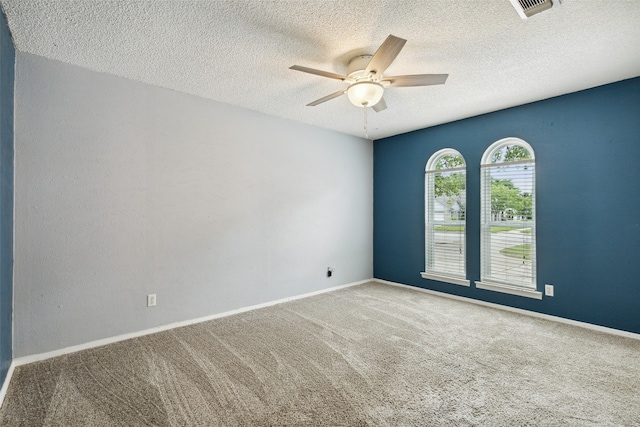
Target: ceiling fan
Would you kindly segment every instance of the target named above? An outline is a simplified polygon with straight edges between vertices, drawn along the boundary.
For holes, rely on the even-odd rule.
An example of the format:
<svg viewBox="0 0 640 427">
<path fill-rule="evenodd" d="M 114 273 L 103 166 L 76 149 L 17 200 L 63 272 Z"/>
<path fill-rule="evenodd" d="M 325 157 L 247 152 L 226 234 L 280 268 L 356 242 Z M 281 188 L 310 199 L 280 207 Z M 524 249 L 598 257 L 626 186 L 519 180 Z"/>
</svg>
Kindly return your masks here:
<svg viewBox="0 0 640 427">
<path fill-rule="evenodd" d="M 384 72 L 397 56 L 405 45 L 406 40 L 390 34 L 378 49 L 374 55 L 361 55 L 352 59 L 348 65 L 347 76 L 297 65 L 292 65 L 290 69 L 304 72 L 343 81 L 349 83 L 348 87 L 307 104 L 307 106 L 315 106 L 340 96 L 346 93 L 350 101 L 358 107 L 372 107 L 377 113 L 387 108 L 383 95 L 385 88 L 437 85 L 444 84 L 449 74 L 425 74 L 394 76 L 383 76 Z"/>
</svg>

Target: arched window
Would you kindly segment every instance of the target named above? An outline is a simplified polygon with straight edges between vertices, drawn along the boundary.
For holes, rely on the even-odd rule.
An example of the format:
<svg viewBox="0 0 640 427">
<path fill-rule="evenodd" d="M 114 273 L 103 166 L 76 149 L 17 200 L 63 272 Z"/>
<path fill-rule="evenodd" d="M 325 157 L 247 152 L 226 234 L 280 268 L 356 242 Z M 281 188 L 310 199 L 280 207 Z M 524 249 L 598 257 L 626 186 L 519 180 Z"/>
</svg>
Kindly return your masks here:
<svg viewBox="0 0 640 427">
<path fill-rule="evenodd" d="M 535 158 L 533 149 L 525 141 L 515 138 L 506 138 L 494 143 L 485 151 L 481 163 L 481 281 L 476 283 L 477 288 L 486 289 L 541 299 L 542 294 L 536 291 L 536 264 L 535 177 Z"/>
<path fill-rule="evenodd" d="M 426 257 L 425 272 L 421 273 L 424 278 L 443 281 L 451 283 L 469 286 L 469 282 L 466 278 L 466 252 L 465 231 L 466 209 L 466 164 L 460 153 L 452 149 L 444 149 L 435 153 L 428 161 L 425 170 L 425 253 Z"/>
</svg>

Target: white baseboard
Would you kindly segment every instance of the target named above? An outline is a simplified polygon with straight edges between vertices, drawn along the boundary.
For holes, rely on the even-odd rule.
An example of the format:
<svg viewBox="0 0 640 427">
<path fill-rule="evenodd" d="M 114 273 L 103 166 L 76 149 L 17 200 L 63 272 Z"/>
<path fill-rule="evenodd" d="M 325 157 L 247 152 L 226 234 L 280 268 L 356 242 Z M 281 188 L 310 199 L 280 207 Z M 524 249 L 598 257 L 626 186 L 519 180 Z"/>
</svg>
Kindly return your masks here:
<svg viewBox="0 0 640 427">
<path fill-rule="evenodd" d="M 638 340 L 640 340 L 640 334 L 620 330 L 578 321 L 528 310 L 516 308 L 512 307 L 459 296 L 399 283 L 374 278 L 373 281 L 378 283 L 401 287 L 419 291 L 438 296 L 457 300 L 507 311 L 539 318 L 565 324 L 576 326 L 596 331 Z"/>
<path fill-rule="evenodd" d="M 359 285 L 373 281 L 375 279 L 369 279 L 360 281 L 294 296 L 229 311 L 208 316 L 168 324 L 148 329 L 93 341 L 48 352 L 15 358 L 12 362 L 11 366 L 19 366 L 60 356 L 92 348 L 98 347 L 125 340 L 194 324 L 225 317 L 249 311 L 309 297 L 350 287 Z M 9 381 L 5 380 L 2 390 L 8 387 Z"/>
<path fill-rule="evenodd" d="M 640 340 L 640 334 L 615 329 L 559 317 L 536 312 L 459 296 L 431 290 L 405 284 L 373 278 L 312 292 L 246 307 L 213 315 L 164 325 L 140 331 L 97 340 L 82 344 L 44 353 L 25 356 L 16 358 L 12 361 L 3 384 L 0 390 L 0 408 L 5 398 L 11 380 L 16 367 L 35 362 L 113 343 L 180 327 L 199 323 L 249 311 L 309 297 L 367 283 L 373 281 L 378 283 L 401 287 L 447 298 L 498 309 L 580 327 L 619 336 Z"/>
<path fill-rule="evenodd" d="M 0 409 L 2 406 L 12 377 L 16 366 L 14 361 L 12 361 L 7 372 L 7 374 L 2 386 L 0 389 Z"/>
</svg>

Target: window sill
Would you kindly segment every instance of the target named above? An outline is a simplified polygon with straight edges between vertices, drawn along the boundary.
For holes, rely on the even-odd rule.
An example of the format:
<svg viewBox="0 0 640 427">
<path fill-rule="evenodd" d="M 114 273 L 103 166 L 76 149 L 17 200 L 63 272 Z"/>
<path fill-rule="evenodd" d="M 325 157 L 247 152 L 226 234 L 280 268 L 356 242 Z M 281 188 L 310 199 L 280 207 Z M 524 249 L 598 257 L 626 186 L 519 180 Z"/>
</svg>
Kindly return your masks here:
<svg viewBox="0 0 640 427">
<path fill-rule="evenodd" d="M 434 274 L 434 273 L 421 272 L 420 274 L 422 278 L 444 282 L 462 286 L 470 287 L 470 281 L 468 280 L 456 277 L 443 275 Z"/>
<path fill-rule="evenodd" d="M 492 282 L 486 282 L 476 281 L 475 284 L 476 288 L 520 296 L 536 299 L 542 299 L 542 293 L 534 289 L 526 288 L 525 287 L 509 285 Z"/>
</svg>

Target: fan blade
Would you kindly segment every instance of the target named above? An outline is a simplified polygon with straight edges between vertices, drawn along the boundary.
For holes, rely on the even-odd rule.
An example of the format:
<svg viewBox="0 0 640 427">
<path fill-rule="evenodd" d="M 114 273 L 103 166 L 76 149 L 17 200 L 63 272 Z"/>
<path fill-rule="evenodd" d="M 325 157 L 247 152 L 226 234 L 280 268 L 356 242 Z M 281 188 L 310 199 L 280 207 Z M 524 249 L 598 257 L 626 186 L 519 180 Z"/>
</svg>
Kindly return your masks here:
<svg viewBox="0 0 640 427">
<path fill-rule="evenodd" d="M 324 71 L 306 67 L 295 65 L 288 68 L 299 71 L 312 74 L 330 78 L 339 80 L 343 81 L 347 78 L 346 76 Z"/>
<path fill-rule="evenodd" d="M 444 84 L 448 78 L 448 74 L 420 74 L 418 75 L 414 75 L 394 76 L 384 77 L 380 82 L 386 87 L 401 87 L 424 86 Z M 388 86 L 385 82 L 389 82 Z"/>
<path fill-rule="evenodd" d="M 338 97 L 342 95 L 346 92 L 346 89 L 344 89 L 339 91 L 332 94 L 326 96 L 310 103 L 306 105 L 309 106 L 315 106 L 317 105 L 325 102 Z"/>
<path fill-rule="evenodd" d="M 382 97 L 378 103 L 377 103 L 372 107 L 375 112 L 380 112 L 386 109 L 387 107 L 385 99 L 383 98 Z"/>
<path fill-rule="evenodd" d="M 366 68 L 367 73 L 372 72 L 378 75 L 382 75 L 389 65 L 390 65 L 400 52 L 407 40 L 391 35 L 389 35 L 373 56 Z"/>
</svg>

